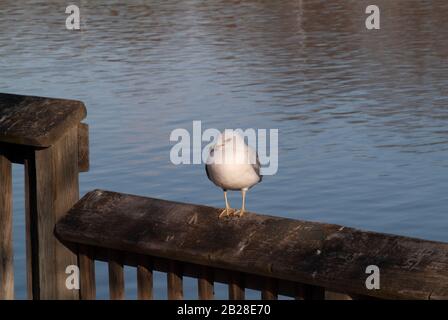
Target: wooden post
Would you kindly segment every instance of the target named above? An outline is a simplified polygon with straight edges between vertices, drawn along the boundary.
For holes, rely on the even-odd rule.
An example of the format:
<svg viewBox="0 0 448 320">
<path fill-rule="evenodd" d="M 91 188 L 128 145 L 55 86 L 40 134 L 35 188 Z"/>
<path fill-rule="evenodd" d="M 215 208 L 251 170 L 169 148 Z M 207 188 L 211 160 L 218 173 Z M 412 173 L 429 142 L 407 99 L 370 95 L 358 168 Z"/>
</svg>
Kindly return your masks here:
<svg viewBox="0 0 448 320">
<path fill-rule="evenodd" d="M 79 172 L 87 172 L 89 169 L 89 127 L 88 125 L 84 123 L 80 123 L 78 126 L 78 166 Z"/>
<path fill-rule="evenodd" d="M 13 261 L 12 222 L 12 178 L 11 161 L 4 156 L 0 155 L 0 300 L 7 299 L 14 299 L 14 270 Z"/>
<path fill-rule="evenodd" d="M 79 198 L 77 138 L 77 128 L 74 127 L 52 146 L 44 149 L 35 150 L 32 158 L 26 160 L 26 188 L 28 225 L 27 230 L 29 235 L 28 244 L 31 252 L 28 260 L 32 262 L 29 266 L 33 288 L 32 298 L 37 299 L 79 299 L 78 291 L 67 289 L 65 283 L 67 275 L 64 270 L 70 265 L 77 265 L 76 255 L 58 241 L 53 234 L 53 230 L 56 223 L 76 202 Z"/>
<path fill-rule="evenodd" d="M 65 284 L 68 276 L 65 272 L 68 266 L 77 264 L 77 255 L 60 243 L 54 235 L 55 223 L 79 200 L 79 186 L 78 177 L 79 169 L 88 170 L 88 127 L 80 122 L 86 115 L 86 109 L 82 102 L 78 101 L 6 94 L 0 94 L 0 148 L 1 176 L 0 189 L 10 189 L 9 175 L 3 175 L 3 171 L 11 171 L 5 157 L 15 163 L 25 164 L 25 185 L 27 278 L 28 298 L 33 299 L 79 299 L 79 294 L 77 289 L 68 289 Z M 12 288 L 12 253 L 10 240 L 11 232 L 8 228 L 11 218 L 9 200 L 1 198 L 6 194 L 6 190 L 0 197 L 0 243 L 2 251 L 0 255 L 4 262 L 0 268 L 0 274 L 6 272 L 6 282 L 2 281 L 0 288 L 7 286 Z"/>
</svg>

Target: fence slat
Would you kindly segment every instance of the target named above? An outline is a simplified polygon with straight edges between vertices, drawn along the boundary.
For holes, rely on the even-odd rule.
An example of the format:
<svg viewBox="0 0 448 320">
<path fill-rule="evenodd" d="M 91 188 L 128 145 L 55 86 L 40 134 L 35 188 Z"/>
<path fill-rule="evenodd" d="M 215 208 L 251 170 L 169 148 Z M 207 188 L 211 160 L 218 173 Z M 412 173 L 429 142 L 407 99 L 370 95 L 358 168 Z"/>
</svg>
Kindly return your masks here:
<svg viewBox="0 0 448 320">
<path fill-rule="evenodd" d="M 10 160 L 0 154 L 0 300 L 7 299 L 7 300 L 14 299 L 14 277 L 13 254 L 12 229 L 13 218 L 12 207 L 12 168 Z"/>
<path fill-rule="evenodd" d="M 171 261 L 169 267 L 169 271 L 167 275 L 168 297 L 169 300 L 179 300 L 183 299 L 183 283 L 181 269 L 179 264 L 175 262 Z"/>
<path fill-rule="evenodd" d="M 200 277 L 198 279 L 198 296 L 200 300 L 210 300 L 214 298 L 214 285 L 213 274 L 211 269 L 206 267 L 201 267 L 200 273 Z"/>
<path fill-rule="evenodd" d="M 152 264 L 149 257 L 141 256 L 143 257 L 139 257 L 139 263 L 137 267 L 137 286 L 138 292 L 137 292 L 139 300 L 149 300 L 153 299 L 153 273 Z"/>
<path fill-rule="evenodd" d="M 83 300 L 94 300 L 96 297 L 95 269 L 94 261 L 92 253 L 92 249 L 85 246 L 80 245 L 79 248 L 78 258 L 80 270 L 80 298 Z"/>
<path fill-rule="evenodd" d="M 125 297 L 125 287 L 124 280 L 123 265 L 120 260 L 118 254 L 111 252 L 109 255 L 108 272 L 109 270 L 109 294 L 111 300 L 123 300 Z"/>
<path fill-rule="evenodd" d="M 229 299 L 232 300 L 244 300 L 245 298 L 245 291 L 241 274 L 232 272 L 230 274 L 228 287 L 229 291 Z"/>
<path fill-rule="evenodd" d="M 278 296 L 277 291 L 278 291 L 278 287 L 277 280 L 272 278 L 266 278 L 265 280 L 264 289 L 262 290 L 261 297 L 264 300 L 277 300 Z"/>
</svg>

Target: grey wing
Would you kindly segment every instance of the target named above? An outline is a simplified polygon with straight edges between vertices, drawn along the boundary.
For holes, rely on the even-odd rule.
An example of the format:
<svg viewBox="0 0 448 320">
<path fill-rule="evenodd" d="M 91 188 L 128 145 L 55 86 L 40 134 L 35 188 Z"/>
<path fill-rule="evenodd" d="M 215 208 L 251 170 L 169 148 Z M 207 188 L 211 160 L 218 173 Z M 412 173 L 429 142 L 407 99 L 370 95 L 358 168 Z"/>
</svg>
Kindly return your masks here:
<svg viewBox="0 0 448 320">
<path fill-rule="evenodd" d="M 252 164 L 252 166 L 256 173 L 259 177 L 259 182 L 263 181 L 262 180 L 262 175 L 260 173 L 260 168 L 261 166 L 259 160 L 258 154 L 256 154 L 256 163 L 254 164 Z"/>
</svg>

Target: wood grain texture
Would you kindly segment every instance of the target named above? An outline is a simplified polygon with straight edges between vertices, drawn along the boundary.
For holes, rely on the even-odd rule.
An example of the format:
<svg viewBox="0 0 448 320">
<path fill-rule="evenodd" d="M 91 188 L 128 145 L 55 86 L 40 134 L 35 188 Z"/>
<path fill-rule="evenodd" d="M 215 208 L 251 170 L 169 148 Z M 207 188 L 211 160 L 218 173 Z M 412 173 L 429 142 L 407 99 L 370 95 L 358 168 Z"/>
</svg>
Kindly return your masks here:
<svg viewBox="0 0 448 320">
<path fill-rule="evenodd" d="M 153 276 L 152 263 L 149 257 L 143 256 L 139 256 L 138 260 L 137 273 L 137 298 L 140 300 L 149 300 L 153 299 Z"/>
<path fill-rule="evenodd" d="M 278 217 L 248 213 L 242 219 L 235 217 L 218 220 L 219 209 L 214 208 L 96 190 L 84 196 L 56 226 L 56 232 L 63 240 L 175 260 L 206 266 L 230 270 L 322 287 L 334 291 L 383 298 L 432 299 L 448 298 L 448 244 L 405 237 L 357 230 L 336 225 L 295 220 Z M 366 267 L 373 264 L 379 266 L 381 273 L 381 290 L 366 290 Z"/>
<path fill-rule="evenodd" d="M 169 270 L 167 274 L 167 279 L 168 299 L 171 300 L 179 300 L 183 299 L 183 284 L 182 269 L 180 264 L 176 262 L 170 260 L 169 265 Z"/>
<path fill-rule="evenodd" d="M 77 127 L 73 127 L 51 147 L 35 150 L 33 158 L 25 160 L 26 174 L 27 248 L 28 269 L 30 285 L 29 292 L 33 299 L 78 299 L 79 295 L 77 290 L 69 290 L 65 285 L 67 275 L 65 271 L 68 265 L 77 265 L 77 258 L 75 254 L 55 238 L 54 228 L 57 221 L 75 204 L 79 197 L 77 139 Z"/>
<path fill-rule="evenodd" d="M 121 260 L 121 257 L 114 252 L 111 251 L 109 254 L 109 261 L 108 265 L 109 277 L 109 294 L 111 300 L 121 300 L 125 299 L 125 284 L 124 279 L 123 264 Z"/>
<path fill-rule="evenodd" d="M 94 253 L 92 248 L 85 246 L 80 245 L 78 249 L 78 260 L 80 272 L 80 299 L 85 300 L 94 300 L 96 297 L 96 291 L 95 268 Z"/>
<path fill-rule="evenodd" d="M 88 125 L 84 123 L 80 123 L 78 126 L 78 166 L 79 172 L 85 172 L 89 171 L 89 165 L 90 167 L 89 158 L 89 127 Z"/>
<path fill-rule="evenodd" d="M 14 299 L 14 263 L 12 234 L 13 226 L 12 195 L 12 168 L 10 160 L 0 154 L 0 300 L 9 300 Z"/>
<path fill-rule="evenodd" d="M 79 101 L 49 98 L 8 94 L 4 94 L 0 93 L 0 141 L 39 147 L 47 147 L 53 144 L 69 130 L 74 126 L 77 126 L 80 121 L 86 117 L 86 109 L 83 103 Z"/>
<path fill-rule="evenodd" d="M 213 270 L 207 267 L 197 267 L 199 268 L 199 272 L 200 274 L 198 278 L 198 296 L 200 300 L 209 300 L 214 299 L 214 289 Z"/>
</svg>

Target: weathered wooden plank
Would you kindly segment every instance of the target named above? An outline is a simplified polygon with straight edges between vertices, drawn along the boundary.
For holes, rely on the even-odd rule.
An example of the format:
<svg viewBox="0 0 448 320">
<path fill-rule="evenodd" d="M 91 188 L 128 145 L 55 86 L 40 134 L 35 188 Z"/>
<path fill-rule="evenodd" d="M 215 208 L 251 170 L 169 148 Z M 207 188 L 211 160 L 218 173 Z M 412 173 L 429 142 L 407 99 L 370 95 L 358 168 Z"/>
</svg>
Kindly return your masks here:
<svg viewBox="0 0 448 320">
<path fill-rule="evenodd" d="M 71 128 L 78 125 L 79 122 L 86 117 L 86 108 L 82 102 L 73 100 L 56 99 L 43 97 L 26 96 L 0 93 L 0 141 L 18 144 L 40 147 L 47 147 L 53 144 Z"/>
<path fill-rule="evenodd" d="M 78 260 L 80 272 L 80 299 L 85 300 L 94 300 L 96 297 L 96 290 L 95 269 L 95 265 L 94 256 L 92 248 L 86 246 L 80 245 L 78 248 Z"/>
<path fill-rule="evenodd" d="M 139 263 L 137 267 L 137 296 L 139 300 L 149 300 L 153 299 L 153 278 L 152 263 L 149 257 L 145 256 L 139 256 L 138 259 Z"/>
<path fill-rule="evenodd" d="M 277 280 L 272 278 L 265 278 L 264 283 L 264 289 L 262 290 L 261 297 L 264 300 L 277 300 L 278 296 L 277 294 L 278 290 L 278 287 Z"/>
<path fill-rule="evenodd" d="M 56 231 L 64 240 L 99 246 L 98 238 L 101 234 L 101 246 L 135 253 L 179 260 L 185 262 L 264 276 L 322 287 L 335 291 L 384 298 L 426 299 L 448 297 L 448 244 L 444 243 L 357 230 L 336 225 L 302 221 L 250 213 L 241 218 L 218 219 L 219 209 L 96 190 L 86 195 L 57 225 Z M 365 284 L 367 276 L 365 270 L 368 265 L 377 265 L 381 271 L 381 290 L 367 290 Z"/>
<path fill-rule="evenodd" d="M 78 126 L 78 164 L 79 172 L 85 172 L 89 171 L 89 127 L 88 125 L 84 123 L 80 123 Z"/>
<path fill-rule="evenodd" d="M 183 285 L 182 272 L 180 264 L 174 261 L 170 261 L 169 266 L 169 272 L 167 273 L 167 277 L 168 299 L 170 300 L 179 300 L 183 299 Z"/>
<path fill-rule="evenodd" d="M 77 128 L 73 127 L 51 147 L 42 149 L 36 149 L 33 156 L 25 161 L 26 174 L 27 258 L 29 289 L 29 295 L 34 299 L 78 299 L 79 295 L 77 290 L 68 289 L 65 284 L 67 276 L 65 272 L 68 265 L 77 265 L 77 256 L 55 238 L 54 233 L 54 228 L 57 220 L 65 214 L 79 198 L 77 155 Z"/>
<path fill-rule="evenodd" d="M 119 255 L 112 251 L 109 254 L 108 273 L 109 271 L 109 294 L 111 300 L 121 300 L 125 299 L 125 286 L 124 279 L 123 264 Z"/>
<path fill-rule="evenodd" d="M 13 253 L 13 244 L 12 237 L 13 223 L 12 200 L 12 168 L 10 160 L 5 157 L 4 155 L 0 154 L 0 300 L 9 300 L 14 299 L 14 267 L 13 262 L 14 258 Z"/>
<path fill-rule="evenodd" d="M 229 279 L 228 288 L 229 296 L 229 300 L 244 300 L 245 298 L 245 293 L 244 280 L 241 274 L 234 272 L 229 272 Z"/>
<path fill-rule="evenodd" d="M 213 270 L 207 267 L 198 267 L 199 268 L 198 287 L 198 296 L 200 300 L 210 300 L 214 298 L 214 289 Z"/>
</svg>

